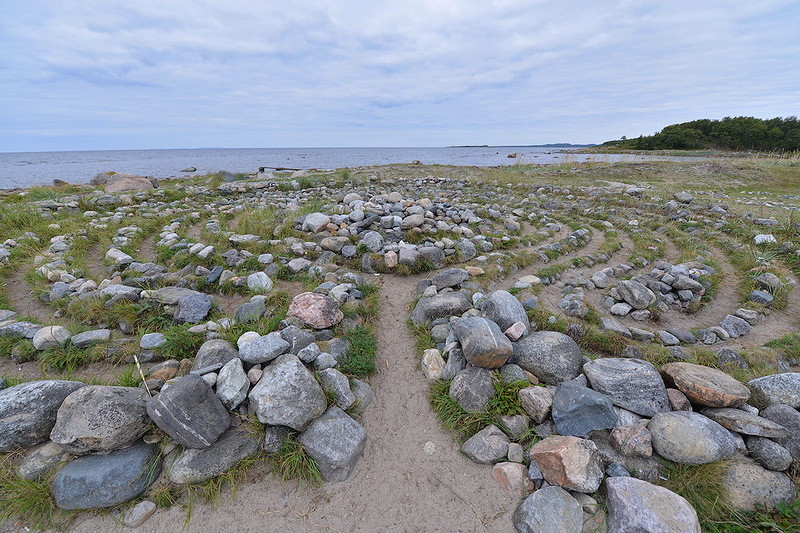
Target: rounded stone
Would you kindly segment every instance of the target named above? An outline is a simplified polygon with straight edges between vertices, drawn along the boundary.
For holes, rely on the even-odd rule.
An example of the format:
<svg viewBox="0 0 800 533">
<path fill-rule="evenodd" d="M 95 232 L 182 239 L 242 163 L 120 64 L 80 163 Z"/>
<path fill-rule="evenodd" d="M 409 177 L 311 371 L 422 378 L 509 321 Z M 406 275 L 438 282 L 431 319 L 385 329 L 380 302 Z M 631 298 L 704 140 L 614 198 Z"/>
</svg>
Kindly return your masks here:
<svg viewBox="0 0 800 533">
<path fill-rule="evenodd" d="M 747 402 L 750 396 L 750 392 L 746 386 L 721 370 L 685 362 L 676 362 L 663 365 L 660 372 L 668 385 L 673 385 L 686 395 L 693 403 L 710 407 L 735 407 Z"/>
</svg>

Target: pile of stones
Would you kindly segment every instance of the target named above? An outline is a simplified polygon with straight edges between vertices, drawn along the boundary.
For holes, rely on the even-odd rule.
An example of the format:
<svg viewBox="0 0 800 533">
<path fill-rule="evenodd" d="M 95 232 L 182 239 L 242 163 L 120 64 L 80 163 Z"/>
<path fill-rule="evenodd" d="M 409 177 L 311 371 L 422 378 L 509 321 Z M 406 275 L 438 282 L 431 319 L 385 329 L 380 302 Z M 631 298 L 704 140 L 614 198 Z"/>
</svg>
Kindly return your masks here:
<svg viewBox="0 0 800 533">
<path fill-rule="evenodd" d="M 323 477 L 330 482 L 347 480 L 365 446 L 366 431 L 354 418 L 370 404 L 373 395 L 368 383 L 346 376 L 337 368 L 347 355 L 348 341 L 333 335 L 333 328 L 345 320 L 338 300 L 315 291 L 295 295 L 280 329 L 265 336 L 251 331 L 240 336 L 236 347 L 219 337 L 219 328 L 211 323 L 195 326 L 196 333 L 207 337 L 192 360 L 168 360 L 155 363 L 146 370 L 147 381 L 140 387 L 89 385 L 76 381 L 50 380 L 26 382 L 0 391 L 0 453 L 25 448 L 19 474 L 26 479 L 39 479 L 57 469 L 50 487 L 56 504 L 62 509 L 91 509 L 117 506 L 142 494 L 154 483 L 186 484 L 203 482 L 226 472 L 242 460 L 259 452 L 277 453 L 287 437 L 293 436 L 316 462 Z M 37 327 L 14 321 L 14 315 L 1 311 L 0 335 L 32 335 L 37 350 L 65 344 L 87 345 L 86 333 L 73 336 L 62 326 Z M 149 333 L 140 338 L 141 358 L 156 361 L 166 338 L 160 333 Z M 252 430 L 251 418 L 257 418 L 265 435 Z M 108 340 L 109 330 L 94 331 L 106 335 L 93 341 Z"/>
<path fill-rule="evenodd" d="M 680 464 L 705 464 L 725 459 L 722 480 L 725 498 L 734 508 L 749 509 L 794 501 L 796 489 L 786 472 L 800 456 L 800 374 L 788 372 L 754 379 L 746 386 L 720 370 L 685 362 L 668 363 L 657 369 L 651 363 L 635 358 L 603 358 L 590 360 L 571 337 L 555 331 L 532 331 L 523 303 L 506 291 L 498 290 L 484 296 L 471 286 L 464 273 L 459 279 L 451 269 L 428 280 L 436 287 L 453 283 L 453 288 L 422 297 L 411 314 L 412 323 L 428 327 L 437 347 L 425 351 L 421 367 L 428 381 L 449 380 L 449 397 L 468 413 L 485 412 L 496 391 L 494 380 L 528 383 L 517 394 L 525 413 L 500 417 L 500 425 L 488 425 L 466 440 L 460 450 L 476 463 L 493 465 L 492 474 L 501 488 L 524 499 L 513 516 L 517 531 L 540 531 L 546 524 L 561 523 L 566 532 L 606 522 L 612 531 L 699 531 L 697 513 L 682 497 L 658 485 L 661 459 Z M 606 484 L 607 517 L 591 495 Z M 541 439 L 526 452 L 519 441 L 532 431 Z"/>
</svg>

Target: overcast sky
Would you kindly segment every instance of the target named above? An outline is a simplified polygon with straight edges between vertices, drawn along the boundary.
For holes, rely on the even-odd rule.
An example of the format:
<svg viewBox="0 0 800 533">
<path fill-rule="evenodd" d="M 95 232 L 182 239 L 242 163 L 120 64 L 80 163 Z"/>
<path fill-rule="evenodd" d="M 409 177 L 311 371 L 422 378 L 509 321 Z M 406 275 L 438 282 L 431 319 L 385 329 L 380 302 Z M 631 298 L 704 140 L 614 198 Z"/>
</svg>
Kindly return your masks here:
<svg viewBox="0 0 800 533">
<path fill-rule="evenodd" d="M 0 151 L 218 147 L 439 146 L 459 144 L 534 144 L 556 142 L 588 143 L 652 133 L 669 124 L 693 119 L 743 115 L 765 118 L 800 114 L 800 2 L 775 0 L 677 1 L 395 0 L 391 1 L 283 0 L 79 0 L 0 0 Z"/>
</svg>

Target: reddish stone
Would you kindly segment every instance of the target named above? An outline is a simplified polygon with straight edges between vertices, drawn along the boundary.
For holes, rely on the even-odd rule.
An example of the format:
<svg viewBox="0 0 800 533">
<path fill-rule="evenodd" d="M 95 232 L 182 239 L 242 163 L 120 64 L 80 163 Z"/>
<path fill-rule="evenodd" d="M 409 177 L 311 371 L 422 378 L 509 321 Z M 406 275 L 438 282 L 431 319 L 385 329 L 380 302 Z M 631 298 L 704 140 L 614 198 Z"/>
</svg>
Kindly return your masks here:
<svg viewBox="0 0 800 533">
<path fill-rule="evenodd" d="M 299 319 L 307 326 L 317 329 L 324 329 L 329 328 L 337 324 L 342 320 L 344 316 L 337 303 L 332 299 L 327 296 L 320 294 L 307 292 L 298 295 L 294 297 L 289 307 L 287 315 L 292 316 Z"/>
<path fill-rule="evenodd" d="M 675 362 L 662 366 L 661 373 L 667 385 L 673 385 L 687 396 L 692 403 L 710 407 L 734 407 L 744 404 L 750 397 L 750 390 L 743 384 L 724 372 L 710 367 L 683 362 Z"/>
</svg>

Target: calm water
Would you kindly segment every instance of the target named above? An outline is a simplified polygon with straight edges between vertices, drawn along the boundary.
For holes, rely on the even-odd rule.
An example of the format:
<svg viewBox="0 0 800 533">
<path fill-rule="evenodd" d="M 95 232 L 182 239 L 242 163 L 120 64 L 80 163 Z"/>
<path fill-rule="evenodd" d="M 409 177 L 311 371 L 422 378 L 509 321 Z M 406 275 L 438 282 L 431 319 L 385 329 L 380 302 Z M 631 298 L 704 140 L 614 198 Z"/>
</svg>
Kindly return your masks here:
<svg viewBox="0 0 800 533">
<path fill-rule="evenodd" d="M 34 185 L 51 184 L 54 178 L 73 183 L 87 183 L 95 173 L 106 171 L 122 172 L 160 178 L 182 175 L 181 170 L 188 167 L 196 167 L 200 175 L 221 170 L 236 172 L 255 172 L 262 166 L 308 169 L 328 169 L 397 163 L 409 163 L 415 160 L 428 164 L 471 166 L 486 166 L 509 165 L 516 162 L 546 164 L 567 161 L 574 162 L 600 158 L 604 161 L 626 160 L 631 161 L 677 158 L 660 156 L 602 155 L 565 153 L 562 148 L 538 147 L 381 148 L 188 149 L 48 152 L 0 153 L 0 188 L 27 187 Z M 506 156 L 511 152 L 521 156 L 515 160 Z"/>
</svg>

